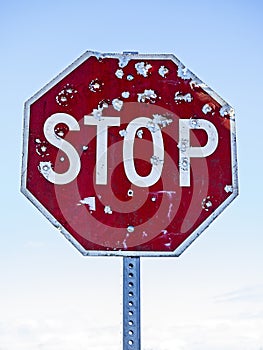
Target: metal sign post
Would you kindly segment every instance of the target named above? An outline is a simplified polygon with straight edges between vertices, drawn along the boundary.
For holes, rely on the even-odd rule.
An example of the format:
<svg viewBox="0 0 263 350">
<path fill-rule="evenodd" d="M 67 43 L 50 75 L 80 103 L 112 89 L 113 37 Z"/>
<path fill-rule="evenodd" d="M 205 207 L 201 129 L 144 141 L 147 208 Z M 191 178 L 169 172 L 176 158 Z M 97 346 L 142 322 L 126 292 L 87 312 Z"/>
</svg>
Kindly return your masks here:
<svg viewBox="0 0 263 350">
<path fill-rule="evenodd" d="M 141 337 L 140 314 L 140 257 L 124 257 L 123 260 L 123 350 L 141 350 Z"/>
</svg>

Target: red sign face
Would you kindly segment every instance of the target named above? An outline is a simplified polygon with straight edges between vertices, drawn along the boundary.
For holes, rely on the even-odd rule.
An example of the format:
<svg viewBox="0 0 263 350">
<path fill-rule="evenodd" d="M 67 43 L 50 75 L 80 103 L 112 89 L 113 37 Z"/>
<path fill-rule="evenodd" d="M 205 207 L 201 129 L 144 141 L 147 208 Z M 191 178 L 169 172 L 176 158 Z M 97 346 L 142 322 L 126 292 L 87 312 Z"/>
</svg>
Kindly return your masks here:
<svg viewBox="0 0 263 350">
<path fill-rule="evenodd" d="M 127 255 L 152 256 L 179 255 L 214 219 L 238 195 L 237 178 L 234 111 L 231 107 L 186 68 L 172 55 L 102 54 L 87 52 L 25 104 L 24 153 L 22 174 L 22 191 L 57 228 L 85 255 Z"/>
</svg>

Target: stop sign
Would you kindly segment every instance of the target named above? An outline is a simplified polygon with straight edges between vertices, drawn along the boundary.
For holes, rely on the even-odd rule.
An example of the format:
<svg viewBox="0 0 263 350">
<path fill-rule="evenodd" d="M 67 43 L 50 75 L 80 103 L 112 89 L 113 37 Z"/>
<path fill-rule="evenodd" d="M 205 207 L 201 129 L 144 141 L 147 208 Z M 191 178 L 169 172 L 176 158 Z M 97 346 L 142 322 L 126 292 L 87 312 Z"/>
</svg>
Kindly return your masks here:
<svg viewBox="0 0 263 350">
<path fill-rule="evenodd" d="M 25 103 L 23 163 L 22 168 L 22 192 L 84 255 L 179 256 L 222 211 L 238 194 L 234 111 L 225 101 L 191 72 L 174 55 L 141 55 L 134 53 L 112 54 L 100 54 L 88 51 Z"/>
</svg>

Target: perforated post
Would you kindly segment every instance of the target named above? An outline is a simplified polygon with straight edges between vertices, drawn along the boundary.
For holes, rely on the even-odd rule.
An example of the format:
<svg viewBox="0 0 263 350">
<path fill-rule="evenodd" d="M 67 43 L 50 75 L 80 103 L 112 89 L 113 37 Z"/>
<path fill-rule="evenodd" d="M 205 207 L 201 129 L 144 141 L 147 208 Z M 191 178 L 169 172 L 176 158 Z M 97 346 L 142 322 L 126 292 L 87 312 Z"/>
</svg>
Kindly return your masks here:
<svg viewBox="0 0 263 350">
<path fill-rule="evenodd" d="M 123 260 L 123 350 L 141 350 L 141 338 L 140 315 L 140 257 L 124 257 Z"/>
</svg>

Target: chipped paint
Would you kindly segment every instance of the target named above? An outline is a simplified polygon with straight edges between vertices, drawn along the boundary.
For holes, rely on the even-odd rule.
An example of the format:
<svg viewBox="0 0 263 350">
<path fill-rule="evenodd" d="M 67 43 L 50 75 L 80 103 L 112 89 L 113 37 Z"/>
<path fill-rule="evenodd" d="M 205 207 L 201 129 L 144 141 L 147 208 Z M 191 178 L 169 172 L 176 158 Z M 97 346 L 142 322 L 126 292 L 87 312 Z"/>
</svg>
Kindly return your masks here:
<svg viewBox="0 0 263 350">
<path fill-rule="evenodd" d="M 35 142 L 37 143 L 36 148 L 36 152 L 39 156 L 44 157 L 49 155 L 48 150 L 48 143 L 45 141 L 41 141 L 40 139 L 36 139 Z"/>
<path fill-rule="evenodd" d="M 139 129 L 137 132 L 137 134 L 138 138 L 142 139 L 143 137 L 143 130 Z"/>
<path fill-rule="evenodd" d="M 212 207 L 212 203 L 210 197 L 211 196 L 207 196 L 207 197 L 203 199 L 202 203 L 202 207 L 205 211 L 209 211 Z"/>
<path fill-rule="evenodd" d="M 179 103 L 183 101 L 186 102 L 190 103 L 193 99 L 192 95 L 189 93 L 188 93 L 184 95 L 178 91 L 178 92 L 175 93 L 174 99 L 176 103 Z"/>
<path fill-rule="evenodd" d="M 70 102 L 74 97 L 77 93 L 78 91 L 75 89 L 69 84 L 68 84 L 57 94 L 56 99 L 57 104 L 58 104 L 61 106 L 68 106 Z"/>
<path fill-rule="evenodd" d="M 150 68 L 152 68 L 152 65 L 144 62 L 139 62 L 135 64 L 135 68 L 137 72 L 138 75 L 142 75 L 143 77 L 147 77 L 148 75 L 148 71 L 149 73 Z"/>
<path fill-rule="evenodd" d="M 200 80 L 192 80 L 189 84 L 192 90 L 194 90 L 196 88 L 201 88 L 206 89 L 207 87 L 207 85 Z"/>
<path fill-rule="evenodd" d="M 129 74 L 128 76 L 127 74 L 127 79 L 128 81 L 132 81 L 134 79 L 133 75 Z"/>
<path fill-rule="evenodd" d="M 108 108 L 110 104 L 110 100 L 106 99 L 104 99 L 99 102 L 98 107 L 103 108 L 103 109 Z"/>
<path fill-rule="evenodd" d="M 161 159 L 157 156 L 153 155 L 150 159 L 151 164 L 154 165 L 160 165 L 158 164 L 163 163 L 163 160 Z"/>
<path fill-rule="evenodd" d="M 178 65 L 178 69 L 177 73 L 178 77 L 184 79 L 182 80 L 187 80 L 192 78 L 192 74 L 184 65 L 180 64 Z"/>
<path fill-rule="evenodd" d="M 87 149 L 89 148 L 88 145 L 83 145 L 82 148 L 83 151 L 89 150 Z"/>
<path fill-rule="evenodd" d="M 205 104 L 202 109 L 202 111 L 205 115 L 211 112 L 212 112 L 213 108 L 208 104 Z"/>
<path fill-rule="evenodd" d="M 120 136 L 123 137 L 127 135 L 127 133 L 126 129 L 122 129 L 124 130 L 120 130 L 119 133 Z"/>
<path fill-rule="evenodd" d="M 89 90 L 95 93 L 96 92 L 101 91 L 101 89 L 104 84 L 97 78 L 93 80 L 92 80 L 89 85 Z"/>
<path fill-rule="evenodd" d="M 91 114 L 95 119 L 100 121 L 102 120 L 102 116 L 103 108 L 98 106 L 98 108 L 97 109 L 93 109 L 93 110 Z"/>
<path fill-rule="evenodd" d="M 189 165 L 188 158 L 186 157 L 182 157 L 179 163 L 180 170 L 181 169 L 184 171 L 188 171 L 189 167 Z"/>
<path fill-rule="evenodd" d="M 127 91 L 123 91 L 125 92 L 121 92 L 123 93 L 121 94 L 123 98 L 129 98 L 130 94 L 131 93 Z"/>
<path fill-rule="evenodd" d="M 144 102 L 148 100 L 149 101 L 153 103 L 154 103 L 156 98 L 157 98 L 157 95 L 154 90 L 150 89 L 145 89 L 143 93 L 139 93 L 137 94 L 138 96 L 138 102 Z"/>
<path fill-rule="evenodd" d="M 123 105 L 123 101 L 119 99 L 115 98 L 117 99 L 113 99 L 112 102 L 112 104 L 115 110 L 120 111 L 122 109 Z"/>
<path fill-rule="evenodd" d="M 43 176 L 47 179 L 48 179 L 52 170 L 52 163 L 50 161 L 46 161 L 44 162 L 40 162 L 38 168 L 38 169 Z"/>
<path fill-rule="evenodd" d="M 90 210 L 92 211 L 96 211 L 96 204 L 95 197 L 85 197 L 84 199 L 80 200 L 80 202 L 81 204 L 88 205 Z"/>
<path fill-rule="evenodd" d="M 115 73 L 116 77 L 120 79 L 122 79 L 124 75 L 124 73 L 122 69 L 118 69 Z"/>
<path fill-rule="evenodd" d="M 106 205 L 104 208 L 105 215 L 106 214 L 112 214 L 113 213 L 110 206 Z"/>
<path fill-rule="evenodd" d="M 65 161 L 65 159 L 62 155 L 62 157 L 60 157 L 60 161 L 63 162 Z"/>
<path fill-rule="evenodd" d="M 130 61 L 130 57 L 127 55 L 123 55 L 119 57 L 119 62 L 118 64 L 120 68 L 125 68 L 123 67 L 127 66 L 128 62 Z"/>
<path fill-rule="evenodd" d="M 227 105 L 223 105 L 220 110 L 220 115 L 223 117 L 227 116 L 228 114 L 230 118 L 234 119 L 235 115 L 234 109 L 230 106 L 226 104 Z"/>
<path fill-rule="evenodd" d="M 231 192 L 232 194 L 233 190 L 233 186 L 231 185 L 226 185 L 224 189 L 226 193 L 230 193 Z"/>
<path fill-rule="evenodd" d="M 169 69 L 167 67 L 163 66 L 161 66 L 158 71 L 159 75 L 163 77 L 164 78 L 166 78 L 167 73 L 168 75 Z"/>
<path fill-rule="evenodd" d="M 180 139 L 182 140 L 178 143 L 177 147 L 182 151 L 180 152 L 186 152 L 187 148 L 188 150 L 189 144 L 189 140 L 185 139 Z"/>
<path fill-rule="evenodd" d="M 152 197 L 151 200 L 152 202 L 156 202 L 157 198 L 156 197 Z"/>
<path fill-rule="evenodd" d="M 172 119 L 168 119 L 165 115 L 157 114 L 153 114 L 153 120 L 149 122 L 148 122 L 146 126 L 148 130 L 154 133 L 160 130 L 160 128 L 162 128 L 166 127 L 172 123 L 173 121 Z"/>
<path fill-rule="evenodd" d="M 194 118 L 190 118 L 189 122 L 190 128 L 195 129 L 200 128 L 200 124 L 198 119 Z"/>
<path fill-rule="evenodd" d="M 130 233 L 134 232 L 135 229 L 134 226 L 130 225 L 127 227 L 127 231 Z"/>
</svg>

